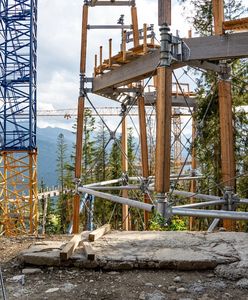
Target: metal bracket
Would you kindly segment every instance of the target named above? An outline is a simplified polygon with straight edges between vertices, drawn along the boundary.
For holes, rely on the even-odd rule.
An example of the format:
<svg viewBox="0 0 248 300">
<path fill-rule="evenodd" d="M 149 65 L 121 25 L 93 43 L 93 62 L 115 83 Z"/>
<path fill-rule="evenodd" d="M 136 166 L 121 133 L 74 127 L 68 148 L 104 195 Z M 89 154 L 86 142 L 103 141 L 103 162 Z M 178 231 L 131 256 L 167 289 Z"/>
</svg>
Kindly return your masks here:
<svg viewBox="0 0 248 300">
<path fill-rule="evenodd" d="M 147 178 L 143 179 L 142 179 L 140 187 L 140 189 L 143 194 L 145 194 L 149 192 L 149 188 L 150 180 Z"/>
<path fill-rule="evenodd" d="M 227 186 L 226 188 L 225 186 L 223 197 L 222 199 L 226 201 L 226 204 L 224 205 L 227 210 L 230 211 L 234 210 L 237 204 L 240 200 L 238 196 L 235 193 L 234 195 L 233 187 L 231 187 Z"/>
<path fill-rule="evenodd" d="M 230 80 L 230 75 L 231 69 L 227 64 L 226 62 L 220 62 L 219 66 L 220 68 L 219 75 L 219 79 L 224 80 Z"/>
<path fill-rule="evenodd" d="M 122 176 L 122 184 L 125 185 L 123 186 L 128 185 L 129 178 L 127 173 L 123 173 Z"/>
<path fill-rule="evenodd" d="M 167 195 L 163 193 L 158 193 L 156 196 L 156 209 L 158 213 L 160 213 L 165 220 L 165 221 L 167 224 L 170 220 L 173 214 L 172 211 L 172 205 L 168 200 Z"/>
<path fill-rule="evenodd" d="M 92 93 L 93 87 L 93 77 L 86 77 L 86 76 L 81 74 L 80 77 L 80 96 L 84 96 L 88 93 Z M 89 87 L 85 86 L 89 83 L 92 85 Z"/>
<path fill-rule="evenodd" d="M 167 25 L 168 24 L 163 24 L 160 28 L 161 35 L 161 39 L 160 60 L 160 66 L 164 66 L 169 67 L 171 64 L 172 60 L 177 61 L 185 61 L 189 59 L 190 55 L 190 50 L 188 46 L 186 44 L 181 38 L 177 36 L 173 36 L 173 35 L 169 33 L 170 29 Z"/>
</svg>

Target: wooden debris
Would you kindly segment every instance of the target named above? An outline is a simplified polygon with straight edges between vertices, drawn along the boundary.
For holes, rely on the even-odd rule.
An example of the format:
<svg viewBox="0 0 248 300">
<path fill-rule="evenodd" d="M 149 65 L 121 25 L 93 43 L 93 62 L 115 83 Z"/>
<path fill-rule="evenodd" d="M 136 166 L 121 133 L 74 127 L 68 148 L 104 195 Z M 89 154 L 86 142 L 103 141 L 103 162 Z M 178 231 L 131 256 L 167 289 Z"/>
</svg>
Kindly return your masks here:
<svg viewBox="0 0 248 300">
<path fill-rule="evenodd" d="M 100 238 L 105 234 L 109 232 L 111 230 L 111 226 L 110 224 L 106 224 L 104 225 L 99 228 L 95 230 L 90 233 L 89 234 L 89 241 L 92 242 L 93 242 Z"/>
<path fill-rule="evenodd" d="M 83 245 L 86 256 L 88 260 L 95 260 L 95 253 L 92 246 L 89 242 L 85 241 L 82 243 Z"/>
<path fill-rule="evenodd" d="M 61 251 L 60 254 L 60 259 L 63 260 L 68 260 L 73 254 L 75 250 L 79 244 L 82 240 L 87 239 L 89 233 L 87 232 L 82 232 L 84 233 L 74 235 L 72 239 L 67 243 Z"/>
</svg>

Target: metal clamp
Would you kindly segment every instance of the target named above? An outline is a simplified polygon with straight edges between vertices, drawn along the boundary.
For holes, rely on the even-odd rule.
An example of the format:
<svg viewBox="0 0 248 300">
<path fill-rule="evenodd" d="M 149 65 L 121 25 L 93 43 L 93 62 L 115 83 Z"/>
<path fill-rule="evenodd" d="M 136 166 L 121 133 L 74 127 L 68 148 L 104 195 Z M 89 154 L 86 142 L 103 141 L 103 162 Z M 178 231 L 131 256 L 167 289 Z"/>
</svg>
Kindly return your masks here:
<svg viewBox="0 0 248 300">
<path fill-rule="evenodd" d="M 123 173 L 122 176 L 121 180 L 122 178 L 122 184 L 125 185 L 123 186 L 128 185 L 129 178 L 127 173 Z"/>
<path fill-rule="evenodd" d="M 170 220 L 173 214 L 172 211 L 172 204 L 168 201 L 167 194 L 162 193 L 158 193 L 156 196 L 156 209 L 158 213 L 160 213 L 165 220 L 165 221 L 167 224 Z"/>
<path fill-rule="evenodd" d="M 92 93 L 93 88 L 92 84 L 93 86 L 93 77 L 86 77 L 85 74 L 80 74 L 80 96 L 84 96 L 88 93 Z M 88 82 L 89 83 L 91 84 L 91 87 L 87 87 Z"/>
<path fill-rule="evenodd" d="M 224 205 L 227 210 L 230 211 L 234 210 L 237 204 L 240 200 L 238 196 L 235 194 L 234 193 L 233 187 L 229 186 L 226 186 L 224 190 L 223 198 L 222 199 L 226 201 L 226 204 Z"/>
<path fill-rule="evenodd" d="M 173 35 L 169 33 L 170 29 L 167 24 L 163 24 L 160 28 L 161 39 L 160 60 L 160 66 L 170 67 L 172 60 L 179 61 L 185 61 L 189 59 L 190 55 L 190 50 L 188 46 L 186 44 L 181 38 L 177 36 L 173 36 Z"/>
</svg>

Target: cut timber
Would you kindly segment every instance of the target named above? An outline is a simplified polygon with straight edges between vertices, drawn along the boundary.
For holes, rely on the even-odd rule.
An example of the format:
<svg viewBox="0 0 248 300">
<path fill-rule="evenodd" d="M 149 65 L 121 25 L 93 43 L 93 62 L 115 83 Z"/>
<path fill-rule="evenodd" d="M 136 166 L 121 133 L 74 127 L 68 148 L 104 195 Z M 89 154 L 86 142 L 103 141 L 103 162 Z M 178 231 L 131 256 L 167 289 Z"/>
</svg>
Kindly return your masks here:
<svg viewBox="0 0 248 300">
<path fill-rule="evenodd" d="M 164 24 L 171 25 L 171 0 L 158 0 L 158 14 L 159 26 L 160 26 Z"/>
<path fill-rule="evenodd" d="M 82 243 L 83 247 L 84 247 L 84 251 L 88 260 L 95 260 L 95 253 L 92 246 L 89 242 L 86 241 Z"/>
<path fill-rule="evenodd" d="M 64 247 L 61 251 L 60 254 L 60 259 L 63 260 L 68 260 L 73 254 L 75 250 L 79 244 L 82 240 L 87 238 L 88 234 L 88 232 L 82 232 L 84 233 L 74 235 L 74 236 Z"/>
<path fill-rule="evenodd" d="M 191 51 L 189 60 L 179 64 L 178 63 L 172 64 L 172 68 L 177 68 L 196 60 L 214 60 L 236 58 L 248 57 L 248 32 L 243 32 L 241 33 L 237 33 L 220 36 L 216 36 L 202 37 L 183 39 L 190 49 Z M 111 87 L 118 87 L 133 82 L 138 81 L 156 74 L 156 69 L 159 63 L 160 55 L 160 49 L 156 49 L 152 52 L 137 58 L 133 61 L 98 77 L 94 78 L 93 83 L 93 93 L 97 93 L 106 88 Z"/>
<path fill-rule="evenodd" d="M 89 241 L 92 242 L 93 242 L 100 238 L 105 234 L 109 232 L 111 230 L 111 226 L 110 224 L 106 224 L 97 229 L 93 231 L 89 234 Z"/>
<path fill-rule="evenodd" d="M 248 30 L 248 18 L 241 18 L 243 19 L 239 19 L 226 21 L 223 22 L 223 29 L 226 30 L 239 31 L 244 30 Z"/>
</svg>

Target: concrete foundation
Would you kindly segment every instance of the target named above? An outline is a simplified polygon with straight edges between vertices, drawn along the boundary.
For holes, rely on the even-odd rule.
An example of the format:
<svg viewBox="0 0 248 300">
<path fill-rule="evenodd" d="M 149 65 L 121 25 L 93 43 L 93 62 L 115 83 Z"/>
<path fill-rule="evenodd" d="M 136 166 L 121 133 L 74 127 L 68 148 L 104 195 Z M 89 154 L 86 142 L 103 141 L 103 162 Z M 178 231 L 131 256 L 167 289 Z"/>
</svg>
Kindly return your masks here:
<svg viewBox="0 0 248 300">
<path fill-rule="evenodd" d="M 40 242 L 33 245 L 22 253 L 20 255 L 21 260 L 26 264 L 41 266 L 72 266 L 82 268 L 101 268 L 107 270 L 151 269 L 199 270 L 210 269 L 215 269 L 219 275 L 227 278 L 236 280 L 240 278 L 248 277 L 248 233 L 227 232 L 213 233 L 187 232 L 119 232 L 115 231 L 108 234 L 91 244 L 97 257 L 94 261 L 87 260 L 82 247 L 78 247 L 73 256 L 67 261 L 60 261 L 60 251 L 67 242 Z"/>
</svg>

